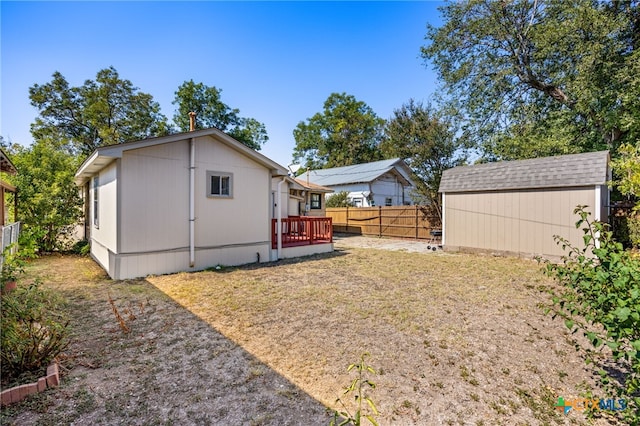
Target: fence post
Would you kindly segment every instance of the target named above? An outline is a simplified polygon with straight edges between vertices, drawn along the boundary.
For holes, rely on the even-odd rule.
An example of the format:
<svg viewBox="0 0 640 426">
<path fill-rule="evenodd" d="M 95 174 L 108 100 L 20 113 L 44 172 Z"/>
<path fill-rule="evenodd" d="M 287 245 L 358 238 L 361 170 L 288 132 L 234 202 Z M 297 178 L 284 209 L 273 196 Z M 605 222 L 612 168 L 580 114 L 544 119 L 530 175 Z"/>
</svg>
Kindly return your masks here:
<svg viewBox="0 0 640 426">
<path fill-rule="evenodd" d="M 348 233 L 349 231 L 349 207 L 347 204 L 346 209 L 346 227 L 345 232 Z"/>
<path fill-rule="evenodd" d="M 417 241 L 418 237 L 418 209 L 417 205 L 414 206 L 415 210 L 415 238 Z"/>
<path fill-rule="evenodd" d="M 381 239 L 382 235 L 382 206 L 378 206 L 379 214 L 379 236 Z"/>
</svg>

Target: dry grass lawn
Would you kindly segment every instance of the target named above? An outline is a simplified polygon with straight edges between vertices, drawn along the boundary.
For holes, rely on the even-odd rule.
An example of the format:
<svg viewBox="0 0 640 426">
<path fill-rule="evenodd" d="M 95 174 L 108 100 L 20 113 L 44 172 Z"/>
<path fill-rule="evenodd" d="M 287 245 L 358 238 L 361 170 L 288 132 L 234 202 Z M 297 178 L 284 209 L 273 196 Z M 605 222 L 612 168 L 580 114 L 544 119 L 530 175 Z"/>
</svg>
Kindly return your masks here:
<svg viewBox="0 0 640 426">
<path fill-rule="evenodd" d="M 113 282 L 89 258 L 47 257 L 33 263 L 28 275 L 42 277 L 48 286 L 58 289 L 67 299 L 72 320 L 72 344 L 61 359 L 64 374 L 62 386 L 2 411 L 2 424 L 191 424 L 276 425 L 329 424 L 327 408 L 336 408 L 335 401 L 354 376 L 345 369 L 365 351 L 378 374 L 371 378 L 378 386 L 370 395 L 380 409 L 380 425 L 474 425 L 577 424 L 588 423 L 583 413 L 560 414 L 554 407 L 558 397 L 575 398 L 590 390 L 601 398 L 592 374 L 574 348 L 574 340 L 561 322 L 544 315 L 539 305 L 549 298 L 541 289 L 553 284 L 541 274 L 538 263 L 516 259 L 444 253 L 412 253 L 350 247 L 342 241 L 333 254 L 275 263 Z M 130 332 L 123 333 L 109 304 L 111 297 Z M 594 424 L 608 424 L 607 419 L 596 419 Z"/>
</svg>

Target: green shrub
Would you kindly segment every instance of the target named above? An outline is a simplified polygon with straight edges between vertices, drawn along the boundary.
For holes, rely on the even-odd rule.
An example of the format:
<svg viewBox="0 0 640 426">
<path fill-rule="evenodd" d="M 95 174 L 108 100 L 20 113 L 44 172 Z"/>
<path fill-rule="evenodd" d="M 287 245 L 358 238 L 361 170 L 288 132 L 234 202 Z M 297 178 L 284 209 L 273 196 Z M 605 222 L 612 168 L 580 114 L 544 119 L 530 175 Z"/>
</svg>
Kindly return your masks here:
<svg viewBox="0 0 640 426">
<path fill-rule="evenodd" d="M 590 221 L 585 206 L 578 206 L 574 212 L 581 217 L 575 226 L 584 230 L 584 248 L 577 248 L 560 236 L 555 236 L 556 242 L 568 251 L 561 264 L 546 263 L 546 273 L 556 279 L 563 286 L 560 290 L 552 291 L 552 308 L 554 315 L 563 318 L 567 327 L 573 331 L 582 330 L 595 348 L 610 347 L 618 367 L 624 371 L 623 378 L 618 381 L 603 369 L 599 373 L 606 390 L 626 399 L 628 407 L 621 415 L 631 424 L 640 424 L 640 326 L 640 260 L 632 256 L 630 252 L 624 250 L 622 245 L 614 240 L 606 224 Z"/>
<path fill-rule="evenodd" d="M 627 225 L 630 243 L 633 248 L 640 249 L 640 211 L 636 212 L 627 219 Z"/>
<path fill-rule="evenodd" d="M 343 191 L 330 195 L 326 200 L 326 207 L 330 208 L 343 207 L 353 207 L 354 203 L 349 200 L 348 196 L 348 192 Z"/>
<path fill-rule="evenodd" d="M 3 379 L 5 383 L 14 380 L 23 374 L 40 370 L 48 365 L 68 345 L 67 334 L 68 322 L 62 312 L 63 301 L 59 295 L 45 288 L 36 282 L 28 286 L 20 286 L 15 290 L 1 297 L 0 319 L 1 323 L 0 334 L 0 357 Z"/>
<path fill-rule="evenodd" d="M 74 254 L 78 254 L 84 256 L 88 255 L 90 252 L 90 245 L 88 241 L 86 240 L 82 240 L 78 241 L 71 247 L 70 252 Z"/>
<path fill-rule="evenodd" d="M 372 425 L 377 426 L 378 424 L 374 416 L 378 415 L 378 411 L 373 401 L 368 395 L 368 390 L 372 390 L 376 388 L 376 384 L 367 377 L 371 374 L 376 374 L 376 372 L 371 366 L 366 363 L 365 359 L 369 354 L 365 353 L 361 355 L 359 362 L 348 366 L 347 371 L 355 370 L 356 376 L 348 387 L 346 387 L 343 393 L 343 397 L 348 396 L 352 396 L 355 401 L 355 408 L 353 413 L 345 403 L 342 398 L 338 398 L 335 402 L 342 407 L 340 411 L 334 411 L 334 415 L 329 426 L 343 426 L 347 425 L 360 426 L 363 418 L 367 419 Z M 364 406 L 363 402 L 367 403 L 368 409 Z"/>
</svg>

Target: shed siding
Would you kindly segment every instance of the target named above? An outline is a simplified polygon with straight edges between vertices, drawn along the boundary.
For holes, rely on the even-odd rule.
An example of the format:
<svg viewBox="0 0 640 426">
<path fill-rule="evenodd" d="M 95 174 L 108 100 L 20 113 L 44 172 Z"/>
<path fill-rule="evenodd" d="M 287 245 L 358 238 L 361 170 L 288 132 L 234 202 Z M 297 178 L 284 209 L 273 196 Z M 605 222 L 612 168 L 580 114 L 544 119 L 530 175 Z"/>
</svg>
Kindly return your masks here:
<svg viewBox="0 0 640 426">
<path fill-rule="evenodd" d="M 554 242 L 553 235 L 559 235 L 580 246 L 582 242 L 582 231 L 575 228 L 576 216 L 572 213 L 577 205 L 588 205 L 591 212 L 594 213 L 595 187 L 585 187 L 562 190 L 529 190 L 452 193 L 446 194 L 445 221 L 446 225 L 445 246 L 452 248 L 468 248 L 515 253 L 528 256 L 541 254 L 549 256 L 561 256 L 566 253 Z"/>
</svg>

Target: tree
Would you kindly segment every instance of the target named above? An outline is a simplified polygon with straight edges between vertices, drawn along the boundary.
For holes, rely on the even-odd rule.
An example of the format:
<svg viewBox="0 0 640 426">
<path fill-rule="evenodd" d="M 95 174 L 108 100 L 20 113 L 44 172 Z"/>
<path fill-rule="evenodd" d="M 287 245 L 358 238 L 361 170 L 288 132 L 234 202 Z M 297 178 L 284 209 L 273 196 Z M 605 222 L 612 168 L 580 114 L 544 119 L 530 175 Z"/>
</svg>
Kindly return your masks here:
<svg viewBox="0 0 640 426">
<path fill-rule="evenodd" d="M 78 164 L 75 158 L 68 153 L 55 148 L 54 144 L 46 140 L 37 140 L 30 148 L 15 144 L 8 148 L 13 162 L 18 170 L 17 175 L 8 177 L 18 189 L 18 218 L 23 226 L 23 233 L 27 234 L 40 250 L 48 252 L 68 248 L 74 228 L 79 224 L 82 216 L 82 202 L 78 189 L 74 183 L 74 172 Z"/>
<path fill-rule="evenodd" d="M 35 140 L 47 140 L 73 154 L 87 155 L 100 146 L 115 144 L 147 137 L 167 134 L 170 130 L 165 117 L 160 112 L 160 106 L 150 95 L 139 91 L 129 80 L 120 79 L 119 74 L 112 66 L 98 72 L 95 80 L 86 80 L 82 86 L 72 88 L 61 73 L 55 71 L 52 81 L 43 85 L 36 84 L 29 89 L 30 103 L 39 110 L 39 115 L 30 128 Z"/>
<path fill-rule="evenodd" d="M 627 243 L 636 248 L 640 248 L 640 139 L 635 145 L 627 144 L 621 145 L 619 149 L 620 156 L 612 161 L 611 165 L 614 172 L 614 178 L 611 183 L 614 188 L 634 206 L 629 213 L 629 214 L 623 217 L 618 216 L 614 218 L 614 225 L 615 236 L 620 242 Z"/>
<path fill-rule="evenodd" d="M 173 104 L 177 104 L 177 109 L 173 118 L 175 124 L 182 131 L 188 131 L 190 127 L 188 113 L 196 112 L 196 128 L 209 128 L 214 127 L 225 132 L 246 145 L 256 150 L 260 150 L 261 146 L 269 139 L 264 124 L 252 118 L 244 118 L 239 116 L 240 111 L 230 107 L 221 100 L 221 90 L 213 86 L 209 86 L 189 80 L 184 82 L 175 93 Z"/>
<path fill-rule="evenodd" d="M 293 132 L 296 143 L 293 156 L 295 162 L 304 162 L 304 167 L 309 169 L 330 168 L 381 160 L 381 154 L 378 148 L 383 132 L 384 120 L 378 117 L 371 108 L 362 101 L 357 101 L 353 95 L 332 93 L 324 103 L 324 109 L 322 113 L 317 113 L 305 122 L 299 122 Z"/>
<path fill-rule="evenodd" d="M 468 120 L 465 131 L 484 151 L 489 159 L 509 159 L 605 149 L 615 151 L 621 143 L 635 141 L 640 130 L 640 122 L 637 117 L 640 103 L 640 58 L 638 51 L 640 40 L 640 11 L 636 0 L 613 1 L 581 0 L 560 1 L 518 0 L 510 1 L 470 0 L 450 3 L 441 8 L 445 24 L 439 28 L 428 26 L 427 43 L 421 50 L 423 58 L 431 61 L 452 97 L 464 112 Z"/>
<path fill-rule="evenodd" d="M 325 206 L 330 208 L 337 207 L 351 207 L 355 205 L 349 200 L 347 191 L 342 191 L 337 193 L 333 194 L 326 198 Z"/>
<path fill-rule="evenodd" d="M 615 178 L 612 184 L 620 191 L 621 195 L 625 196 L 632 201 L 636 201 L 636 209 L 640 212 L 640 183 L 640 139 L 635 145 L 627 144 L 620 146 L 619 151 L 622 156 L 612 161 L 612 167 L 615 171 Z"/>
<path fill-rule="evenodd" d="M 399 109 L 394 110 L 393 116 L 387 123 L 385 130 L 385 139 L 381 145 L 383 153 L 387 158 L 396 157 L 403 158 L 413 171 L 417 186 L 417 195 L 423 203 L 432 205 L 437 214 L 441 216 L 440 199 L 438 192 L 442 171 L 460 165 L 465 161 L 463 145 L 457 136 L 453 124 L 443 113 L 437 111 L 430 105 L 425 106 L 411 99 Z"/>
</svg>

